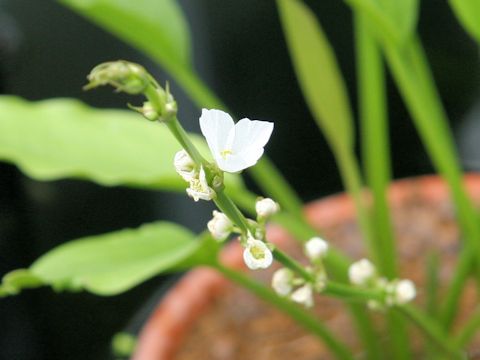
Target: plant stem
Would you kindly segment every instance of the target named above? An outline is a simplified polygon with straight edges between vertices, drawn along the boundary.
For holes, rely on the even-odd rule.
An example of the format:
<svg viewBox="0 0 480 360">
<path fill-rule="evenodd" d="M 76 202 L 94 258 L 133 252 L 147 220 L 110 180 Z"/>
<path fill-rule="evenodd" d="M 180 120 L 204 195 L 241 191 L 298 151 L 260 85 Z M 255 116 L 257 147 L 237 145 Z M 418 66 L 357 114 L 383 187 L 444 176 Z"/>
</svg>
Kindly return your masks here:
<svg viewBox="0 0 480 360">
<path fill-rule="evenodd" d="M 361 129 L 361 142 L 365 177 L 373 196 L 372 210 L 371 214 L 375 225 L 374 229 L 377 246 L 382 255 L 378 263 L 381 273 L 391 279 L 397 275 L 395 245 L 386 193 L 387 187 L 391 179 L 391 169 L 389 148 L 387 111 L 386 107 L 387 101 L 385 94 L 385 77 L 381 55 L 376 41 L 368 29 L 363 15 L 356 13 L 355 18 L 355 31 L 356 39 L 359 109 Z"/>
<path fill-rule="evenodd" d="M 434 342 L 437 347 L 448 354 L 449 354 L 449 359 L 457 359 L 461 360 L 465 359 L 461 351 L 449 338 L 448 334 L 444 332 L 444 330 L 434 322 L 430 320 L 430 318 L 416 308 L 410 305 L 404 305 L 394 308 L 399 312 L 406 316 Z"/>
<path fill-rule="evenodd" d="M 364 163 L 364 171 L 367 183 L 372 193 L 371 221 L 375 224 L 372 231 L 374 245 L 378 254 L 382 254 L 377 259 L 380 272 L 390 279 L 397 277 L 396 250 L 388 203 L 386 194 L 388 185 L 391 180 L 391 170 L 388 134 L 387 101 L 385 91 L 385 77 L 381 53 L 377 43 L 366 23 L 365 15 L 356 12 L 355 17 L 355 32 L 357 59 L 357 68 L 359 107 L 359 115 L 361 127 L 361 134 L 362 156 Z M 391 311 L 386 314 L 389 339 L 391 343 L 391 356 L 395 359 L 410 359 L 409 341 L 404 320 Z"/>
<path fill-rule="evenodd" d="M 473 207 L 463 186 L 460 167 L 458 163 L 454 143 L 448 125 L 448 121 L 438 96 L 419 40 L 415 36 L 412 41 L 405 44 L 401 49 L 385 42 L 384 49 L 389 63 L 400 90 L 411 113 L 418 131 L 435 166 L 445 179 L 449 185 L 456 208 L 459 222 L 466 238 L 465 247 L 460 256 L 459 264 L 456 268 L 452 285 L 447 293 L 447 300 L 443 313 L 442 318 L 446 327 L 450 327 L 458 307 L 458 301 L 463 287 L 474 262 L 473 257 L 477 260 L 480 256 L 480 225 Z"/>
<path fill-rule="evenodd" d="M 253 280 L 241 273 L 218 264 L 214 267 L 222 273 L 225 277 L 247 289 L 260 298 L 273 305 L 291 317 L 299 324 L 309 331 L 324 342 L 337 359 L 346 360 L 353 360 L 354 358 L 347 346 L 337 340 L 333 334 L 319 321 L 311 313 L 304 310 L 286 298 L 279 297 L 276 293 L 263 285 Z"/>
<path fill-rule="evenodd" d="M 255 166 L 249 169 L 249 173 L 262 190 L 280 204 L 281 208 L 285 210 L 290 214 L 298 218 L 303 219 L 303 207 L 302 202 L 275 166 L 265 155 Z"/>
<path fill-rule="evenodd" d="M 463 327 L 459 333 L 454 339 L 454 343 L 460 348 L 465 347 L 469 342 L 473 336 L 477 334 L 478 329 L 480 328 L 480 306 L 475 311 L 470 317 L 466 324 Z"/>
</svg>

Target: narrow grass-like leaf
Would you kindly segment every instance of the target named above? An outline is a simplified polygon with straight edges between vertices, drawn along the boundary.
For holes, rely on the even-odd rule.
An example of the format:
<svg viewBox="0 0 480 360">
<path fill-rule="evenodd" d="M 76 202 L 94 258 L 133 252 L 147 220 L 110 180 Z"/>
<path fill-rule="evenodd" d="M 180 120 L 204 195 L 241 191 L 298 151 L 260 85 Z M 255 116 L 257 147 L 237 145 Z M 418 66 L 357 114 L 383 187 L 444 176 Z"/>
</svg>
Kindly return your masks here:
<svg viewBox="0 0 480 360">
<path fill-rule="evenodd" d="M 198 241 L 195 235 L 188 230 L 178 225 L 165 222 L 159 222 L 141 226 L 137 229 L 128 229 L 100 235 L 87 237 L 62 244 L 44 255 L 34 262 L 28 270 L 24 269 L 18 270 L 6 275 L 1 288 L 9 294 L 14 294 L 22 289 L 46 285 L 50 286 L 59 291 L 67 290 L 72 291 L 86 290 L 99 295 L 114 295 L 128 290 L 154 276 L 178 268 L 180 262 L 192 266 L 202 263 L 208 258 L 215 259 L 217 249 L 210 246 L 205 247 L 206 241 Z M 198 251 L 203 256 L 195 256 Z M 204 255 L 207 250 L 209 256 Z"/>
<path fill-rule="evenodd" d="M 340 71 L 333 51 L 320 25 L 313 14 L 304 4 L 297 0 L 277 0 L 281 20 L 298 80 L 307 103 L 315 119 L 333 148 L 350 149 L 353 145 L 353 122 L 345 84 Z"/>
<path fill-rule="evenodd" d="M 480 43 L 480 1 L 476 0 L 449 0 L 450 5 L 452 8 L 458 19 L 465 29 L 476 41 Z"/>
<path fill-rule="evenodd" d="M 65 178 L 74 178 L 87 179 L 106 186 L 123 185 L 159 189 L 184 191 L 186 184 L 177 174 L 173 166 L 173 156 L 181 147 L 163 124 L 149 122 L 136 113 L 124 110 L 106 110 L 92 109 L 78 101 L 66 99 L 56 99 L 37 102 L 30 102 L 14 97 L 0 97 L 0 160 L 12 162 L 28 175 L 39 180 L 55 180 Z M 195 143 L 208 158 L 209 151 L 203 139 L 194 135 Z M 241 178 L 237 175 L 228 177 L 228 185 L 234 188 L 241 186 Z"/>
<path fill-rule="evenodd" d="M 390 42 L 399 45 L 403 44 L 414 32 L 418 18 L 419 6 L 419 0 L 414 0 L 345 0 L 348 4 L 366 15 L 375 26 L 372 26 L 372 30 L 375 30 L 378 34 L 386 39 Z"/>
</svg>

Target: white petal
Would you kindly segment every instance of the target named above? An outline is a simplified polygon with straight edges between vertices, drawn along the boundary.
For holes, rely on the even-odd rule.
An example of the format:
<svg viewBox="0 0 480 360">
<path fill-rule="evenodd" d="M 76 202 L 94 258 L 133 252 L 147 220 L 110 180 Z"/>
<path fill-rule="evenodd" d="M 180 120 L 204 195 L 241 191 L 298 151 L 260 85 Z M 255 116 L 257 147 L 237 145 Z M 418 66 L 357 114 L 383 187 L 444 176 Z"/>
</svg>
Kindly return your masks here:
<svg viewBox="0 0 480 360">
<path fill-rule="evenodd" d="M 209 147 L 216 161 L 220 155 L 220 151 L 223 149 L 229 138 L 229 135 L 234 126 L 234 122 L 229 114 L 220 110 L 212 109 L 210 110 L 206 109 L 202 109 L 202 113 L 199 120 L 201 131 L 207 141 Z"/>
<path fill-rule="evenodd" d="M 239 121 L 235 126 L 235 137 L 232 148 L 232 153 L 243 159 L 244 168 L 255 165 L 259 158 L 263 155 L 264 149 L 263 149 L 272 134 L 274 125 L 270 122 L 254 120 L 252 121 L 246 118 Z"/>
</svg>

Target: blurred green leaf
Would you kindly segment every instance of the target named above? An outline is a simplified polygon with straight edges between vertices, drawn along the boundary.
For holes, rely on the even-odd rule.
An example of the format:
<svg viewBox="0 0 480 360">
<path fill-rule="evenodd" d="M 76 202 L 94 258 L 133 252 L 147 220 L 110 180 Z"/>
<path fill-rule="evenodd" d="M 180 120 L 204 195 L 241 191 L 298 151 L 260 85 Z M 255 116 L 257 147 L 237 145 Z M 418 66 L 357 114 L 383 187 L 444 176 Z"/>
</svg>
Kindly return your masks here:
<svg viewBox="0 0 480 360">
<path fill-rule="evenodd" d="M 67 6 L 118 36 L 129 43 L 135 43 L 138 48 L 159 60 L 168 71 L 172 71 L 178 67 L 191 65 L 190 52 L 190 34 L 182 12 L 176 0 L 82 0 L 58 0 L 63 4 Z"/>
<path fill-rule="evenodd" d="M 323 131 L 327 139 L 333 147 L 351 148 L 353 144 L 353 122 L 345 85 L 333 51 L 320 25 L 311 11 L 298 0 L 278 0 L 278 4 L 280 15 L 296 74 L 307 103 L 317 122 Z"/>
<path fill-rule="evenodd" d="M 181 8 L 176 0 L 57 0 L 62 4 L 70 8 L 144 53 L 159 64 L 180 84 L 199 107 L 220 108 L 225 108 L 220 101 L 198 77 L 192 66 L 190 34 L 189 29 Z"/>
<path fill-rule="evenodd" d="M 159 222 L 145 225 L 137 229 L 127 229 L 97 236 L 92 236 L 72 241 L 58 246 L 35 261 L 28 270 L 23 269 L 12 272 L 5 276 L 0 290 L 9 294 L 16 294 L 20 289 L 35 287 L 42 285 L 49 285 L 59 291 L 67 290 L 71 291 L 86 290 L 101 295 L 114 295 L 128 290 L 154 276 L 178 267 L 179 263 L 195 266 L 215 258 L 217 248 L 212 247 L 204 241 L 198 241 L 193 233 L 178 225 L 165 222 Z M 17 291 L 9 291 L 13 284 Z M 207 257 L 205 249 L 211 249 Z M 204 254 L 196 257 L 196 252 Z"/>
<path fill-rule="evenodd" d="M 103 110 L 90 108 L 78 101 L 67 99 L 56 99 L 37 102 L 30 102 L 14 97 L 0 97 L 0 160 L 14 163 L 29 176 L 41 180 L 53 180 L 65 178 L 75 178 L 88 179 L 104 185 L 122 185 L 183 191 L 187 185 L 176 173 L 173 166 L 173 158 L 176 151 L 180 150 L 180 146 L 164 125 L 147 121 L 134 112 L 123 110 Z M 210 156 L 204 139 L 194 135 L 195 143 L 203 154 Z M 226 178 L 233 191 L 243 185 L 239 175 Z"/>
<path fill-rule="evenodd" d="M 406 41 L 414 32 L 418 18 L 419 6 L 419 0 L 345 0 L 346 3 L 365 14 L 366 18 L 370 20 L 371 29 L 381 36 L 387 38 L 389 42 L 402 43 Z"/>
<path fill-rule="evenodd" d="M 467 32 L 478 42 L 480 42 L 480 0 L 449 0 L 450 5 L 459 20 Z"/>
</svg>

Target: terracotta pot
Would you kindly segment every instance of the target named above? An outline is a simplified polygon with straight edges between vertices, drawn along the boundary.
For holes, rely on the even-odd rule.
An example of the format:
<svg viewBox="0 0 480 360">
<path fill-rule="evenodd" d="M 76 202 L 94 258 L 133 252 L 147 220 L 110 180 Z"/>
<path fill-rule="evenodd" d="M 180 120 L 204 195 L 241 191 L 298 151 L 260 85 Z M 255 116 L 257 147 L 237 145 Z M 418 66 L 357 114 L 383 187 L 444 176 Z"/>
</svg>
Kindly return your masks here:
<svg viewBox="0 0 480 360">
<path fill-rule="evenodd" d="M 180 280 L 168 293 L 159 304 L 141 331 L 137 348 L 133 360 L 167 360 L 176 358 L 176 354 L 184 339 L 195 322 L 210 307 L 213 300 L 231 285 L 217 272 L 208 268 L 198 268 L 191 271 Z M 448 193 L 446 183 L 437 176 L 426 176 L 396 181 L 390 186 L 388 194 L 390 205 L 394 209 L 409 201 L 427 203 L 434 207 L 448 205 Z M 343 193 L 316 201 L 306 206 L 305 211 L 307 217 L 312 225 L 328 234 L 328 230 L 346 222 L 354 224 L 354 207 L 349 197 Z M 441 280 L 447 282 L 453 268 L 457 244 L 442 243 L 443 239 L 438 239 L 438 248 L 442 253 L 452 253 L 442 260 Z M 235 242 L 226 247 L 222 254 L 222 261 L 228 266 L 239 269 L 244 269 L 242 258 L 242 248 Z M 426 244 L 414 250 L 412 254 L 406 249 L 399 246 L 400 257 L 410 262 L 403 267 L 420 266 L 425 260 L 417 256 L 432 245 Z M 288 247 L 292 240 L 280 227 L 270 226 L 268 230 L 268 239 L 281 247 Z M 465 175 L 466 186 L 472 198 L 476 201 L 480 201 L 480 175 Z M 343 244 L 341 238 L 333 245 L 347 252 L 356 259 L 364 252 L 359 242 Z M 343 318 L 334 320 L 333 327 L 338 327 L 342 331 L 348 326 Z M 423 281 L 423 275 L 417 272 L 409 276 L 420 285 Z M 462 308 L 467 312 L 459 317 L 467 316 L 472 307 L 468 299 Z M 421 229 L 409 229 L 409 231 L 421 232 Z M 360 346 L 354 342 L 350 345 L 354 347 Z M 451 207 L 447 206 L 445 211 L 451 211 Z"/>
</svg>

